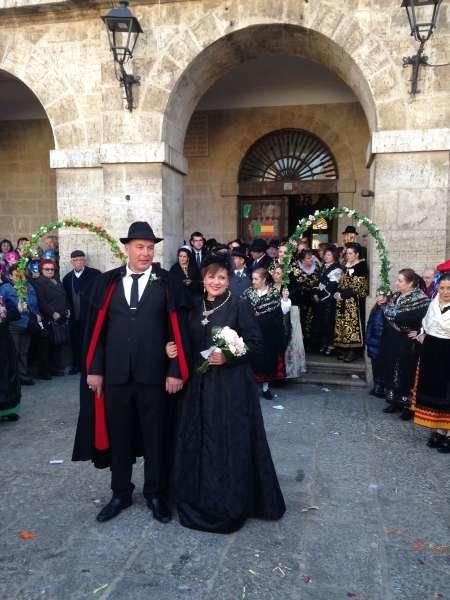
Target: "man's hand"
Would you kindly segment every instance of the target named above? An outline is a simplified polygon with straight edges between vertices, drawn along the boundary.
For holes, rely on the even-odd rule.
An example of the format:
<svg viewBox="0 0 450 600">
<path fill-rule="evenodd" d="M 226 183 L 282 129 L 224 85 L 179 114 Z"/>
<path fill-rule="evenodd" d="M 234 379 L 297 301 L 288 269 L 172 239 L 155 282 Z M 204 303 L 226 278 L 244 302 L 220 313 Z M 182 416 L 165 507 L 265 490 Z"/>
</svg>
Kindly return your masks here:
<svg viewBox="0 0 450 600">
<path fill-rule="evenodd" d="M 59 319 L 60 319 L 61 315 L 57 312 L 54 312 L 52 316 L 53 320 L 55 320 L 55 321 Z"/>
<path fill-rule="evenodd" d="M 173 359 L 177 357 L 178 353 L 177 346 L 175 342 L 168 342 L 165 348 L 168 358 Z"/>
<path fill-rule="evenodd" d="M 87 384 L 90 390 L 91 390 L 97 395 L 101 395 L 103 387 L 103 376 L 101 375 L 88 375 L 87 378 Z"/>
<path fill-rule="evenodd" d="M 165 388 L 167 393 L 172 394 L 178 393 L 182 388 L 183 386 L 183 381 L 180 379 L 173 377 L 166 377 L 166 379 Z"/>
</svg>

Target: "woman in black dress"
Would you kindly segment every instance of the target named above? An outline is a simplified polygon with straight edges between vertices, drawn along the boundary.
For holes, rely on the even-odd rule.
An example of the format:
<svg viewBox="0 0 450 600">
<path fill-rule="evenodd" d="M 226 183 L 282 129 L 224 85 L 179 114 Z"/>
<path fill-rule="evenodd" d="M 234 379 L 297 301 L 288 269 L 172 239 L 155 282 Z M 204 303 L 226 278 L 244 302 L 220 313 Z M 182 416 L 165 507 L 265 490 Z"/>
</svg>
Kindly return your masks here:
<svg viewBox="0 0 450 600">
<path fill-rule="evenodd" d="M 232 296 L 229 290 L 229 272 L 223 258 L 211 257 L 202 270 L 205 295 L 189 313 L 187 328 L 191 347 L 187 353 L 191 358 L 190 379 L 180 398 L 174 469 L 174 491 L 181 525 L 189 528 L 219 533 L 230 533 L 241 528 L 247 518 L 280 519 L 286 510 L 268 446 L 259 402 L 257 386 L 249 361 L 262 352 L 262 341 L 258 325 L 246 300 Z M 229 326 L 242 336 L 248 348 L 247 355 L 228 361 L 222 353 L 215 352 L 209 357 L 210 369 L 204 374 L 199 374 L 198 369 L 205 359 L 199 353 L 212 347 L 212 329 L 216 326 Z M 168 344 L 169 357 L 173 355 Z"/>
<path fill-rule="evenodd" d="M 307 352 L 311 350 L 315 347 L 316 343 L 313 336 L 313 331 L 316 314 L 317 305 L 313 300 L 313 289 L 317 287 L 319 280 L 320 265 L 317 259 L 309 249 L 302 249 L 298 255 L 297 259 L 293 262 L 290 277 L 290 296 L 293 304 L 299 307 L 305 348 Z"/>
<path fill-rule="evenodd" d="M 17 361 L 16 351 L 9 330 L 9 322 L 18 320 L 20 316 L 16 306 L 12 303 L 5 303 L 2 296 L 2 286 L 0 286 L 0 354 L 1 358 L 0 379 L 0 421 L 16 421 L 19 417 L 21 391 Z"/>
<path fill-rule="evenodd" d="M 183 246 L 178 249 L 177 256 L 177 261 L 171 268 L 169 272 L 169 276 L 172 288 L 178 297 L 187 295 L 187 299 L 195 295 L 201 295 L 202 291 L 202 286 L 199 271 L 192 259 L 190 250 Z"/>
<path fill-rule="evenodd" d="M 334 295 L 337 291 L 343 272 L 338 262 L 338 251 L 336 247 L 329 246 L 324 249 L 323 256 L 323 264 L 320 270 L 317 288 L 313 288 L 313 299 L 317 304 L 317 309 L 315 323 L 315 335 L 317 342 L 320 346 L 320 352 L 329 357 L 334 351 L 334 337 L 336 306 L 336 302 Z"/>
</svg>

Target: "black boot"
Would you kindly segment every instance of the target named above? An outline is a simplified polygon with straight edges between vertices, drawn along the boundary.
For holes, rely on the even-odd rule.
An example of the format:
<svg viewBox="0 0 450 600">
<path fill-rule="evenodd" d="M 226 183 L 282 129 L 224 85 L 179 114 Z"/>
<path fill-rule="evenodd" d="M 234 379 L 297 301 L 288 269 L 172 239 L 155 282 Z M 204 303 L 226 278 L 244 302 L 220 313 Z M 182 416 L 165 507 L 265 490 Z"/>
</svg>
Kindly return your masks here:
<svg viewBox="0 0 450 600">
<path fill-rule="evenodd" d="M 385 392 L 384 388 L 380 385 L 378 384 L 374 384 L 374 388 L 368 393 L 371 395 L 378 398 L 385 398 Z"/>
<path fill-rule="evenodd" d="M 437 448 L 437 451 L 441 453 L 450 453 L 450 437 L 446 436 L 443 436 L 444 438 L 441 443 Z"/>
</svg>

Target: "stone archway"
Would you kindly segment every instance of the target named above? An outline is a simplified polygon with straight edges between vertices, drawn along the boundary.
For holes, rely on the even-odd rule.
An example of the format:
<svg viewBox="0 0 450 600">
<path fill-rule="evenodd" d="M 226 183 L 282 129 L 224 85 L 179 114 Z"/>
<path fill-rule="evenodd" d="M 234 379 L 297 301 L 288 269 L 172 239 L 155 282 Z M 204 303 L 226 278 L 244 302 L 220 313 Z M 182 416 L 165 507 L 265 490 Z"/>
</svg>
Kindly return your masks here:
<svg viewBox="0 0 450 600">
<path fill-rule="evenodd" d="M 54 220 L 57 215 L 56 182 L 55 172 L 50 168 L 49 155 L 55 144 L 52 125 L 42 104 L 31 89 L 21 80 L 14 77 L 8 72 L 0 69 L 0 137 L 2 141 L 0 149 L 0 188 L 5 199 L 0 226 L 1 237 L 12 238 L 14 243 L 21 237 L 28 237 L 43 220 Z"/>
<path fill-rule="evenodd" d="M 386 101 L 404 103 L 404 96 L 400 97 L 403 86 L 399 70 L 381 44 L 376 41 L 369 41 L 360 24 L 347 15 L 320 2 L 313 3 L 315 8 L 297 7 L 295 14 L 288 1 L 277 4 L 277 16 L 257 20 L 250 9 L 240 5 L 236 20 L 232 20 L 235 12 L 231 9 L 225 16 L 223 8 L 211 12 L 177 36 L 168 47 L 166 52 L 154 67 L 145 92 L 144 106 L 154 105 L 163 108 L 164 114 L 162 137 L 176 150 L 182 151 L 184 137 L 190 117 L 198 101 L 209 87 L 227 71 L 247 60 L 262 55 L 286 55 L 307 58 L 326 66 L 340 77 L 353 91 L 363 107 L 371 132 L 387 124 Z M 170 78 L 157 87 L 157 77 L 170 71 Z M 366 56 L 369 51 L 375 60 L 367 61 Z M 396 127 L 403 127 L 404 123 L 397 123 Z M 161 86 L 171 95 L 164 93 Z"/>
</svg>

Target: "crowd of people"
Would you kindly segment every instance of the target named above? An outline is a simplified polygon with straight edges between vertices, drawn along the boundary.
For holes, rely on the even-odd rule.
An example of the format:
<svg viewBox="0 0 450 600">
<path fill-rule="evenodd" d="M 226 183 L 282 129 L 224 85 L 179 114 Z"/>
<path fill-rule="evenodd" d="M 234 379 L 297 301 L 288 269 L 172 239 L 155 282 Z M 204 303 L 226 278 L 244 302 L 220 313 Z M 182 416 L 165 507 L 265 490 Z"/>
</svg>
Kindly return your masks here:
<svg viewBox="0 0 450 600">
<path fill-rule="evenodd" d="M 288 285 L 283 284 L 283 257 L 287 249 L 287 241 L 256 239 L 249 245 L 237 239 L 225 244 L 205 237 L 200 231 L 193 232 L 188 242 L 181 245 L 169 273 L 170 285 L 180 306 L 189 306 L 204 295 L 202 268 L 207 257 L 216 256 L 228 261 L 230 271 L 229 291 L 233 296 L 245 298 L 257 319 L 265 344 L 264 358 L 255 368 L 262 398 L 273 399 L 273 383 L 298 378 L 306 371 L 305 350 L 348 362 L 363 358 L 365 348 L 372 364 L 373 386 L 371 394 L 386 400 L 385 413 L 399 412 L 402 419 L 412 419 L 422 389 L 418 366 L 421 353 L 434 348 L 427 335 L 425 345 L 421 345 L 424 319 L 436 298 L 440 299 L 446 314 L 445 295 L 440 286 L 446 287 L 448 263 L 423 271 L 421 276 L 408 267 L 398 273 L 395 292 L 388 294 L 380 290 L 366 323 L 366 298 L 369 292 L 369 278 L 365 248 L 357 242 L 358 231 L 349 225 L 343 233 L 342 245 L 322 244 L 313 251 L 307 237 L 301 238 L 292 259 Z M 10 360 L 17 362 L 19 385 L 33 385 L 36 379 L 80 372 L 83 335 L 90 293 L 100 272 L 87 266 L 84 251 L 76 250 L 71 253 L 72 270 L 60 281 L 57 238 L 49 235 L 43 242 L 39 257 L 29 261 L 27 268 L 26 299 L 23 303 L 18 299 L 14 284 L 17 277 L 17 265 L 26 237 L 19 238 L 15 249 L 9 240 L 0 241 L 0 296 L 7 314 L 14 353 L 8 352 Z M 439 431 L 439 449 L 444 452 L 450 442 L 443 439 L 445 427 L 436 427 Z M 6 417 L 18 418 L 8 409 Z M 424 370 L 432 367 L 425 362 Z"/>
<path fill-rule="evenodd" d="M 72 269 L 60 280 L 56 240 L 46 240 L 39 259 L 28 261 L 25 299 L 16 292 L 20 251 L 5 241 L 1 243 L 2 281 L 0 289 L 0 349 L 2 356 L 0 419 L 17 420 L 20 401 L 20 385 L 31 385 L 34 379 L 82 371 L 80 382 L 80 408 L 72 460 L 92 460 L 97 468 L 111 467 L 112 498 L 97 515 L 98 522 L 109 521 L 132 504 L 132 469 L 137 456 L 144 456 L 144 498 L 155 519 L 165 524 L 171 520 L 170 486 L 182 526 L 217 533 L 236 532 L 249 517 L 278 520 L 286 509 L 266 437 L 259 398 L 272 399 L 272 383 L 298 377 L 306 369 L 305 350 L 350 362 L 362 356 L 365 346 L 372 363 L 374 385 L 371 394 L 386 400 L 385 413 L 394 413 L 432 431 L 427 446 L 449 454 L 450 448 L 450 260 L 420 275 L 408 267 L 398 271 L 395 293 L 379 291 L 366 325 L 365 304 L 370 289 L 364 248 L 357 243 L 355 227 L 347 227 L 343 246 L 324 245 L 313 251 L 306 237 L 300 240 L 286 279 L 283 258 L 288 246 L 283 241 L 255 239 L 249 246 L 236 239 L 227 244 L 207 239 L 197 230 L 177 251 L 176 260 L 168 272 L 153 261 L 155 245 L 161 241 L 147 222 L 132 223 L 127 237 L 121 239 L 128 257 L 128 264 L 102 274 L 87 266 L 83 250 L 71 252 Z M 219 334 L 226 346 L 216 346 Z"/>
</svg>

